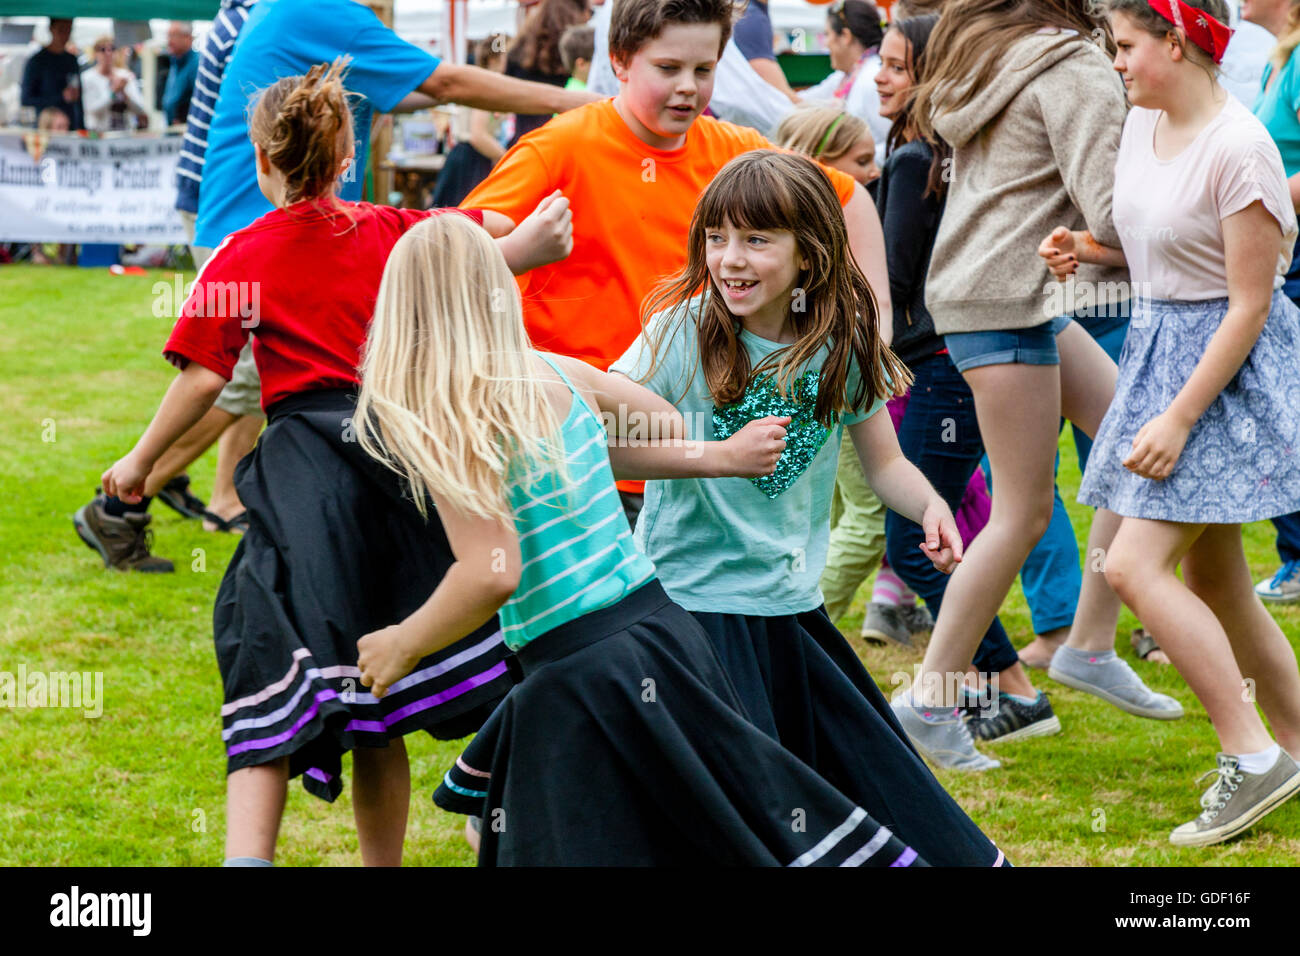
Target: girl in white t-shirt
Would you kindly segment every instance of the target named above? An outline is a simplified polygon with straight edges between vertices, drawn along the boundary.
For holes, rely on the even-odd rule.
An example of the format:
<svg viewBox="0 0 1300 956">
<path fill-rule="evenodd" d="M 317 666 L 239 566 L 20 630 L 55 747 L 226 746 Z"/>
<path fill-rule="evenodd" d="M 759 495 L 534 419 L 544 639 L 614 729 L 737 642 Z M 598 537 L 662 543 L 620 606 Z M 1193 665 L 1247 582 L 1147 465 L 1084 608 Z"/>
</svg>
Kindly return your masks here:
<svg viewBox="0 0 1300 956">
<path fill-rule="evenodd" d="M 1221 842 L 1245 830 L 1300 789 L 1300 685 L 1295 652 L 1254 593 L 1242 543 L 1240 524 L 1294 511 L 1300 504 L 1300 312 L 1280 290 L 1298 228 L 1280 156 L 1263 125 L 1216 81 L 1215 72 L 1229 38 L 1224 0 L 1111 0 L 1109 10 L 1118 50 L 1115 60 L 1132 104 L 1117 157 L 1113 215 L 1123 251 L 1097 245 L 1088 234 L 1055 229 L 1039 250 L 1060 279 L 1081 262 L 1128 263 L 1137 301 L 1120 361 L 1117 391 L 1098 433 L 1080 491 L 1080 501 L 1124 516 L 1106 554 L 1105 577 L 1127 605 L 1158 634 L 1173 663 L 1205 707 L 1222 744 L 1213 783 L 1201 798 L 1203 813 L 1172 831 L 1171 842 L 1191 847 Z M 1254 705 L 1257 698 L 1281 746 L 1273 742 Z"/>
</svg>

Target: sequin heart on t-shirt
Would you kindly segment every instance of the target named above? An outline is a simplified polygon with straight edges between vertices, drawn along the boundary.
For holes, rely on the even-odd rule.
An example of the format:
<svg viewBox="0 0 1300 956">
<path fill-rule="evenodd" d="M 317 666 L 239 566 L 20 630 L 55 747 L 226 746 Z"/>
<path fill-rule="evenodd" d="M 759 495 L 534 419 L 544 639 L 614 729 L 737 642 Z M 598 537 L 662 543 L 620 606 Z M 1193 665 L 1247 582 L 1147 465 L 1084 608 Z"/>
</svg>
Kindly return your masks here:
<svg viewBox="0 0 1300 956">
<path fill-rule="evenodd" d="M 770 499 L 774 499 L 788 489 L 812 463 L 829 436 L 830 429 L 818 422 L 814 416 L 820 372 L 809 370 L 795 382 L 791 390 L 793 398 L 783 396 L 777 388 L 775 376 L 766 376 L 752 381 L 741 401 L 722 407 L 714 406 L 713 419 L 715 438 L 723 441 L 740 430 L 751 421 L 770 416 L 790 417 L 791 421 L 787 428 L 787 445 L 773 474 L 750 479 L 758 489 Z"/>
</svg>

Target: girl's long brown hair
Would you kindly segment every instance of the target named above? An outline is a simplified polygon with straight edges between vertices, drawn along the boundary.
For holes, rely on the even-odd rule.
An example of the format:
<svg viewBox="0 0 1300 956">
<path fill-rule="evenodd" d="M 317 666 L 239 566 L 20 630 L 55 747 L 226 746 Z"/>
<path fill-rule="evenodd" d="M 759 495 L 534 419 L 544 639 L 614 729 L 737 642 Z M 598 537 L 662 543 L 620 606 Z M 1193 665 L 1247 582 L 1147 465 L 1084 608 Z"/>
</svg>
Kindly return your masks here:
<svg viewBox="0 0 1300 956">
<path fill-rule="evenodd" d="M 510 48 L 509 56 L 525 69 L 556 76 L 566 74 L 559 46 L 562 35 L 570 26 L 586 23 L 591 13 L 586 0 L 541 0 L 527 16 L 519 34 Z"/>
<path fill-rule="evenodd" d="M 870 402 L 906 389 L 912 378 L 908 370 L 880 338 L 878 309 L 869 283 L 853 259 L 840 202 L 824 170 L 805 157 L 771 150 L 757 150 L 740 155 L 723 167 L 699 199 L 688 233 L 686 267 L 660 285 L 643 306 L 643 320 L 658 312 L 674 310 L 651 336 L 654 359 L 643 381 L 650 379 L 679 323 L 692 320 L 687 303 L 711 284 L 706 258 L 706 233 L 727 223 L 738 229 L 791 231 L 795 237 L 798 256 L 808 259 L 809 267 L 800 272 L 789 316 L 797 341 L 770 354 L 754 369 L 739 336 L 739 322 L 715 290 L 704 296 L 697 320 L 699 346 L 695 370 L 703 369 L 708 388 L 716 403 L 723 406 L 740 400 L 754 377 L 775 371 L 778 390 L 789 398 L 796 378 L 825 345 L 831 350 L 822 364 L 814 415 L 824 426 L 834 425 L 840 412 L 863 408 Z M 861 380 L 854 396 L 846 395 L 851 360 L 856 361 Z"/>
<path fill-rule="evenodd" d="M 939 19 L 938 14 L 925 14 L 894 20 L 888 30 L 898 32 L 906 42 L 907 67 L 913 83 L 903 107 L 894 118 L 886 138 L 886 149 L 891 152 L 906 143 L 921 137 L 914 115 L 916 88 L 929 77 L 931 61 L 927 54 L 930 39 Z M 951 147 L 936 133 L 927 141 L 931 148 L 932 156 L 925 196 L 933 195 L 942 200 L 946 190 L 945 172 L 950 163 Z"/>
<path fill-rule="evenodd" d="M 1075 30 L 1077 34 L 1067 34 L 1041 55 L 1065 45 L 1090 42 L 1097 37 L 1104 39 L 1108 52 L 1114 54 L 1114 45 L 1102 5 L 1094 0 L 948 0 L 929 40 L 929 77 L 916 88 L 912 113 L 920 134 L 929 140 L 935 139 L 932 118 L 936 111 L 952 112 L 963 107 L 979 96 L 1000 68 L 1007 53 L 1017 41 L 1044 28 Z"/>
</svg>

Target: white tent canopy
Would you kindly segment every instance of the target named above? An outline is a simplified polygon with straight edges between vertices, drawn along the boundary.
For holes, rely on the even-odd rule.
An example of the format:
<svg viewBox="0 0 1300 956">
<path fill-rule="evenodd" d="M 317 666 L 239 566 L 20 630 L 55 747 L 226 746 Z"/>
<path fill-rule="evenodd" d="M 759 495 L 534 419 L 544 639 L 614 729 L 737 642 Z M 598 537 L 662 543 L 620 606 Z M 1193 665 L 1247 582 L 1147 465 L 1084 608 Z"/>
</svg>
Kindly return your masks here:
<svg viewBox="0 0 1300 956">
<path fill-rule="evenodd" d="M 415 43 L 422 45 L 440 39 L 445 15 L 446 0 L 395 0 L 395 29 L 399 34 Z M 815 47 L 814 36 L 825 29 L 827 6 L 811 4 L 805 0 L 769 0 L 769 11 L 775 30 L 803 29 L 809 33 L 809 51 Z M 468 37 L 478 39 L 494 32 L 515 33 L 518 6 L 517 0 L 468 0 Z"/>
</svg>

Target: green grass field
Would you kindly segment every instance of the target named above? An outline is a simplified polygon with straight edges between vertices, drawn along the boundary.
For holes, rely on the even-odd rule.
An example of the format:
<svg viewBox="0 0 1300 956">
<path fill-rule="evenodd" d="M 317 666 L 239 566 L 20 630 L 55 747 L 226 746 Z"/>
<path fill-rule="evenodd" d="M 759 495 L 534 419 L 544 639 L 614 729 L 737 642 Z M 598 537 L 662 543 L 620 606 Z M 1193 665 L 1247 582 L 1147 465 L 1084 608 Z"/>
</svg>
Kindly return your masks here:
<svg viewBox="0 0 1300 956">
<path fill-rule="evenodd" d="M 132 445 L 155 408 L 173 372 L 158 354 L 172 321 L 155 313 L 154 283 L 172 283 L 170 273 L 115 278 L 102 269 L 0 267 L 0 335 L 5 343 L 0 420 L 0 544 L 6 570 L 0 580 L 0 672 L 89 671 L 103 673 L 103 716 L 89 719 L 76 709 L 0 709 L 0 865 L 212 865 L 221 862 L 224 827 L 224 755 L 220 740 L 221 687 L 211 644 L 211 603 L 237 538 L 209 534 L 159 504 L 154 507 L 155 552 L 177 562 L 175 576 L 110 573 L 74 533 L 70 515 L 91 496 L 101 472 Z M 1065 728 L 1060 736 L 984 749 L 1003 760 L 1003 769 L 982 775 L 939 774 L 960 803 L 1018 865 L 1289 865 L 1300 861 L 1300 803 L 1289 803 L 1242 839 L 1207 850 L 1182 850 L 1169 846 L 1166 833 L 1198 811 L 1196 777 L 1212 767 L 1217 742 L 1204 712 L 1174 670 L 1135 661 L 1149 684 L 1180 699 L 1188 715 L 1176 722 L 1132 718 L 1097 700 L 1042 679 Z M 462 820 L 435 809 L 428 795 L 461 746 L 414 734 L 407 742 L 412 757 L 413 799 L 406 858 L 410 865 L 470 865 L 474 859 L 460 836 Z M 284 865 L 359 865 L 347 790 L 334 806 L 311 797 L 292 782 L 277 862 Z M 894 674 L 911 671 L 917 658 L 860 643 L 861 601 L 842 625 L 887 694 Z M 1072 444 L 1063 441 L 1062 489 L 1083 544 L 1089 512 L 1073 502 L 1079 478 Z M 1275 568 L 1270 525 L 1247 529 L 1247 551 L 1257 576 Z M 1018 587 L 1005 605 L 1003 619 L 1017 646 L 1031 639 L 1029 616 Z M 199 494 L 211 489 L 213 454 L 190 469 Z M 1293 644 L 1300 638 L 1300 609 L 1274 609 Z M 1132 661 L 1127 636 L 1135 621 L 1125 613 L 1119 650 Z"/>
</svg>

